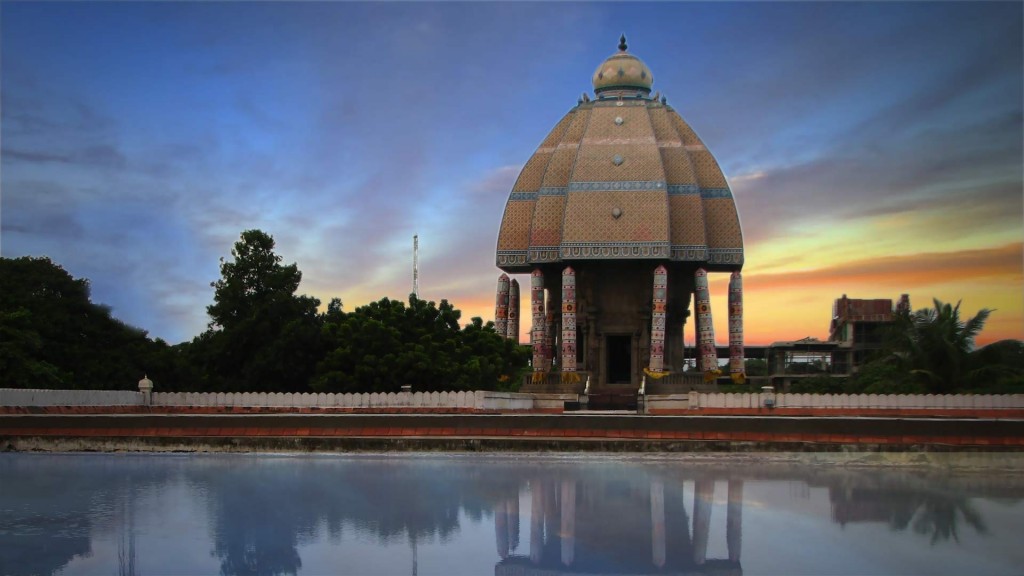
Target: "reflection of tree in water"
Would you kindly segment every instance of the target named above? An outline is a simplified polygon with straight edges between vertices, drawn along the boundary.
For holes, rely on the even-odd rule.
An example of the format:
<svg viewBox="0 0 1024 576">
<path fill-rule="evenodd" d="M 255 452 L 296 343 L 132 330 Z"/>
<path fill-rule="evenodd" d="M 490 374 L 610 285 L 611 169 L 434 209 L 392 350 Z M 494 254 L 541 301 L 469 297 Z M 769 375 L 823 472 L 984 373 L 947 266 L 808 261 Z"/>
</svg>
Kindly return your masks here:
<svg viewBox="0 0 1024 576">
<path fill-rule="evenodd" d="M 0 574 L 7 576 L 50 574 L 56 573 L 77 557 L 92 556 L 92 534 L 99 526 L 123 531 L 125 526 L 118 512 L 133 493 L 166 481 L 165 471 L 155 469 L 142 459 L 125 458 L 115 461 L 88 455 L 6 455 L 0 463 L 0 522 Z"/>
<path fill-rule="evenodd" d="M 302 567 L 297 546 L 314 539 L 322 526 L 333 540 L 340 540 L 347 529 L 363 535 L 372 535 L 381 543 L 447 541 L 459 528 L 460 511 L 472 518 L 481 518 L 499 494 L 491 494 L 486 481 L 481 481 L 479 471 L 464 463 L 429 461 L 418 462 L 365 459 L 328 460 L 321 459 L 282 458 L 278 460 L 237 460 L 202 471 L 192 479 L 206 486 L 211 515 L 215 555 L 221 560 L 221 574 L 226 575 L 264 575 L 295 574 Z"/>
<path fill-rule="evenodd" d="M 950 540 L 959 543 L 959 528 L 963 522 L 977 533 L 983 535 L 988 533 L 987 527 L 981 515 L 974 507 L 969 498 L 960 494 L 897 488 L 854 488 L 830 487 L 834 521 L 844 525 L 848 522 L 883 521 L 896 531 L 903 531 L 911 528 L 915 534 L 930 536 L 931 544 Z"/>
<path fill-rule="evenodd" d="M 959 543 L 957 528 L 960 517 L 979 534 L 987 534 L 987 529 L 981 516 L 973 507 L 966 497 L 927 494 L 921 498 L 912 521 L 913 530 L 917 533 L 924 535 L 931 534 L 931 543 L 935 544 L 938 540 L 949 540 L 950 538 Z"/>
</svg>

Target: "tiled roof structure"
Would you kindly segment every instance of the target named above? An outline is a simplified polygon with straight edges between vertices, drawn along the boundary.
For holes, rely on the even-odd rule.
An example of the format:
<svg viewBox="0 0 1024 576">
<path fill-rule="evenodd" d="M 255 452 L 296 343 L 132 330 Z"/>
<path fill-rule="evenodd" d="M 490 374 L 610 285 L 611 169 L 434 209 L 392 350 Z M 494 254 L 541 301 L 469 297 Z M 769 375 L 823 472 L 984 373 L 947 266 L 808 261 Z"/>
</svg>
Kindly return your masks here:
<svg viewBox="0 0 1024 576">
<path fill-rule="evenodd" d="M 645 64 L 627 51 L 624 38 L 617 53 L 606 59 L 593 75 L 594 100 L 585 95 L 555 126 L 523 168 L 508 198 L 498 238 L 497 265 L 507 272 L 526 272 L 539 264 L 579 260 L 659 259 L 700 263 L 710 270 L 739 270 L 743 263 L 742 233 L 732 192 L 717 162 L 691 128 L 665 100 L 650 96 L 653 77 Z"/>
</svg>

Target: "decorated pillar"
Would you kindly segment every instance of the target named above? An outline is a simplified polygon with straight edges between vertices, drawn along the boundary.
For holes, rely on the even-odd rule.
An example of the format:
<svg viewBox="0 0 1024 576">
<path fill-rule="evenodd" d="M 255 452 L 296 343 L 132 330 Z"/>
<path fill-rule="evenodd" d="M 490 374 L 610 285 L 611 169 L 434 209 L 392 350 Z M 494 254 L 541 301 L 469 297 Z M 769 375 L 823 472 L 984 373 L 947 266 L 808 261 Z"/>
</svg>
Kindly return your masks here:
<svg viewBox="0 0 1024 576">
<path fill-rule="evenodd" d="M 544 370 L 545 320 L 544 287 L 544 277 L 540 269 L 535 269 L 531 275 L 531 297 L 532 317 L 531 340 L 533 355 L 533 361 L 534 381 L 542 379 L 541 374 Z"/>
<path fill-rule="evenodd" d="M 544 367 L 545 371 L 550 371 L 555 357 L 555 340 L 556 332 L 555 313 L 553 299 L 549 294 L 545 302 L 545 324 Z"/>
<path fill-rule="evenodd" d="M 714 380 L 720 373 L 715 345 L 714 329 L 710 303 L 707 273 L 702 267 L 695 272 L 695 295 L 697 315 L 698 343 L 698 354 L 700 369 L 704 372 L 706 381 Z"/>
<path fill-rule="evenodd" d="M 664 371 L 664 353 L 666 318 L 667 286 L 667 270 L 663 265 L 659 265 L 654 272 L 650 353 L 649 367 L 648 374 L 658 378 Z"/>
<path fill-rule="evenodd" d="M 730 356 L 730 376 L 733 382 L 741 385 L 745 380 L 743 329 L 742 282 L 741 273 L 737 271 L 732 273 L 729 285 L 729 334 Z"/>
<path fill-rule="evenodd" d="M 566 267 L 562 275 L 562 315 L 561 362 L 562 378 L 563 382 L 579 382 L 579 377 L 576 373 L 577 366 L 576 357 L 576 278 L 574 270 L 570 267 Z"/>
<path fill-rule="evenodd" d="M 509 288 L 509 302 L 507 320 L 507 338 L 514 340 L 518 345 L 519 341 L 520 298 L 520 289 L 518 280 L 512 279 Z"/>
<path fill-rule="evenodd" d="M 495 327 L 498 334 L 503 337 L 507 337 L 507 319 L 510 294 L 509 295 L 510 286 L 509 277 L 503 273 L 499 276 L 497 288 L 495 315 Z"/>
</svg>

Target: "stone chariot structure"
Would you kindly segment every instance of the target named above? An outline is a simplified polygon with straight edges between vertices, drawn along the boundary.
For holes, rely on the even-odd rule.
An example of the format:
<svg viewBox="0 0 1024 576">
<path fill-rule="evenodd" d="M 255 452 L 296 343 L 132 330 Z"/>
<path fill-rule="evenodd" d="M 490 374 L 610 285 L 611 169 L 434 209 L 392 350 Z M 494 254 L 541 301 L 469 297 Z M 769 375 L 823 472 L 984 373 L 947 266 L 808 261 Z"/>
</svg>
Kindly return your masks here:
<svg viewBox="0 0 1024 576">
<path fill-rule="evenodd" d="M 719 375 L 707 274 L 731 272 L 729 306 L 730 373 L 735 381 L 743 381 L 742 289 L 740 272 L 744 262 L 742 231 L 732 192 L 715 158 L 688 124 L 658 93 L 651 94 L 653 74 L 641 60 L 629 52 L 622 36 L 617 52 L 602 62 L 593 75 L 593 98 L 586 92 L 550 132 L 524 166 L 508 197 L 497 240 L 496 263 L 503 272 L 498 281 L 496 329 L 510 338 L 519 338 L 519 284 L 507 274 L 529 274 L 534 377 L 530 387 L 539 392 L 575 387 L 635 394 L 644 385 L 681 380 L 663 377 L 683 370 L 686 321 L 695 317 L 693 333 L 699 367 L 708 381 Z"/>
</svg>

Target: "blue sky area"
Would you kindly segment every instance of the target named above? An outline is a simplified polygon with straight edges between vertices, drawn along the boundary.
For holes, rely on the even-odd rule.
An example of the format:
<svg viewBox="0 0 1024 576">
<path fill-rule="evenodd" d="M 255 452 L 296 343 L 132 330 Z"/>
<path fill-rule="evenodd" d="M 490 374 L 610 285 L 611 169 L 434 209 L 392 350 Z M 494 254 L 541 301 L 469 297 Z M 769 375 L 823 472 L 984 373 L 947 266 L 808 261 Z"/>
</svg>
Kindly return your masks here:
<svg viewBox="0 0 1024 576">
<path fill-rule="evenodd" d="M 826 335 L 832 298 L 893 298 L 910 291 L 915 307 L 962 298 L 970 312 L 985 306 L 1001 309 L 989 325 L 1002 337 L 1024 338 L 1022 115 L 1024 55 L 1024 5 L 1019 2 L 810 3 L 672 3 L 24 2 L 0 2 L 0 253 L 6 257 L 48 255 L 74 275 L 91 279 L 94 301 L 112 306 L 114 315 L 174 344 L 205 330 L 219 263 L 244 229 L 259 228 L 273 235 L 286 263 L 296 262 L 305 276 L 300 291 L 327 300 L 337 295 L 348 310 L 384 296 L 404 299 L 411 289 L 411 236 L 421 236 L 421 297 L 450 300 L 468 316 L 493 317 L 496 231 L 515 176 L 543 138 L 590 86 L 591 73 L 616 47 L 620 32 L 654 73 L 654 85 L 694 128 L 720 162 L 733 187 L 745 231 L 748 331 L 756 342 Z"/>
</svg>

